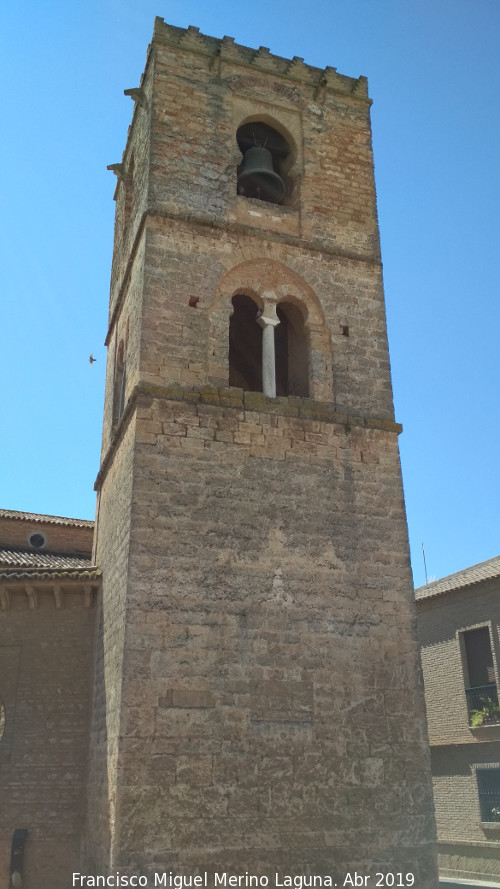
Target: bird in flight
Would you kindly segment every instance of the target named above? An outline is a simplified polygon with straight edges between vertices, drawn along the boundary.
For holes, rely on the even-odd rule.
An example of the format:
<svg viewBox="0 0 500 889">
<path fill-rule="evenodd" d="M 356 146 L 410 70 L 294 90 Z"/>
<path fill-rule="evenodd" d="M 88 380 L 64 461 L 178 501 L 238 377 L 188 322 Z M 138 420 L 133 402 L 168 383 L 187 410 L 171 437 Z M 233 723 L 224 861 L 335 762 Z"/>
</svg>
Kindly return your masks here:
<svg viewBox="0 0 500 889">
<path fill-rule="evenodd" d="M 94 357 L 92 353 L 91 352 L 89 359 L 89 363 L 92 365 L 94 365 L 92 364 L 98 360 L 95 358 Z"/>
</svg>

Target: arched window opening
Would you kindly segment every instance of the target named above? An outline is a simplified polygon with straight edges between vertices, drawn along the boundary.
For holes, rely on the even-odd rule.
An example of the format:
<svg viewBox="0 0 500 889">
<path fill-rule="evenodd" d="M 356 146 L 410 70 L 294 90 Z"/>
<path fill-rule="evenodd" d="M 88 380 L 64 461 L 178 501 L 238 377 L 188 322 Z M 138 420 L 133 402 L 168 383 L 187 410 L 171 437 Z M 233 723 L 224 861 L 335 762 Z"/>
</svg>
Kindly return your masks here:
<svg viewBox="0 0 500 889">
<path fill-rule="evenodd" d="M 256 322 L 258 308 L 255 302 L 245 294 L 236 294 L 232 300 L 234 310 L 230 319 L 229 330 L 229 385 L 241 388 L 247 391 L 262 391 L 262 330 Z"/>
<path fill-rule="evenodd" d="M 277 305 L 277 315 L 280 322 L 275 329 L 276 381 L 276 395 L 281 396 L 288 396 L 309 397 L 309 366 L 307 337 L 302 314 L 294 304 L 285 302 Z"/>
<path fill-rule="evenodd" d="M 116 355 L 114 383 L 113 400 L 113 422 L 117 423 L 122 415 L 124 407 L 126 376 L 126 371 L 125 348 L 123 340 L 121 340 L 118 347 Z"/>
<path fill-rule="evenodd" d="M 239 194 L 247 198 L 255 198 L 272 203 L 290 205 L 294 187 L 294 181 L 288 174 L 292 159 L 291 149 L 284 137 L 271 126 L 261 121 L 254 121 L 243 124 L 238 130 L 236 137 L 243 159 L 237 170 L 237 189 Z"/>
</svg>

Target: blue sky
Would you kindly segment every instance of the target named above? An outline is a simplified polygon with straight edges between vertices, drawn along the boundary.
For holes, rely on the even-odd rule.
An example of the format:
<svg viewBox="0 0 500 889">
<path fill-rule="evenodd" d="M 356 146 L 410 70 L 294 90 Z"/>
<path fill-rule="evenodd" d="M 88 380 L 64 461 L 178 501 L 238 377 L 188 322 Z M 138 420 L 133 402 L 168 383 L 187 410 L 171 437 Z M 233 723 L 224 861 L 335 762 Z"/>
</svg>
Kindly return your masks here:
<svg viewBox="0 0 500 889">
<path fill-rule="evenodd" d="M 499 501 L 498 442 L 500 437 L 498 340 L 500 315 L 498 282 L 500 187 L 499 175 L 500 3 L 496 0 L 318 0 L 310 4 L 286 0 L 154 2 L 147 0 L 16 1 L 0 17 L 3 137 L 0 142 L 3 206 L 0 216 L 1 347 L 4 375 L 0 469 L 0 505 L 8 508 L 93 518 L 95 499 L 93 484 L 99 461 L 109 275 L 112 249 L 114 177 L 105 166 L 120 161 L 133 106 L 122 90 L 138 85 L 156 14 L 177 26 L 195 25 L 211 36 L 227 35 L 256 48 L 263 44 L 284 57 L 302 56 L 309 65 L 332 66 L 350 76 L 367 75 L 371 97 L 376 174 L 396 415 L 405 427 L 400 442 L 415 583 L 424 583 L 421 543 L 425 544 L 429 577 L 439 577 L 499 553 L 497 505 Z M 92 368 L 87 361 L 91 350 L 98 360 Z"/>
</svg>

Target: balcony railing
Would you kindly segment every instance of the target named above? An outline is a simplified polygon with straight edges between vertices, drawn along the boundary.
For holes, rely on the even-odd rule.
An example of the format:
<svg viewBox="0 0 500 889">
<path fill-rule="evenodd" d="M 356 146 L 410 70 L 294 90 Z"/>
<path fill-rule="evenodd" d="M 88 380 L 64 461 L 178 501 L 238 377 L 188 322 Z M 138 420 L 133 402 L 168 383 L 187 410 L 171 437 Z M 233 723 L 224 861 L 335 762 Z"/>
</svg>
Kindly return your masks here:
<svg viewBox="0 0 500 889">
<path fill-rule="evenodd" d="M 500 724 L 500 710 L 496 683 L 466 689 L 466 695 L 468 707 L 469 719 L 469 726 L 474 727 L 489 725 Z"/>
</svg>

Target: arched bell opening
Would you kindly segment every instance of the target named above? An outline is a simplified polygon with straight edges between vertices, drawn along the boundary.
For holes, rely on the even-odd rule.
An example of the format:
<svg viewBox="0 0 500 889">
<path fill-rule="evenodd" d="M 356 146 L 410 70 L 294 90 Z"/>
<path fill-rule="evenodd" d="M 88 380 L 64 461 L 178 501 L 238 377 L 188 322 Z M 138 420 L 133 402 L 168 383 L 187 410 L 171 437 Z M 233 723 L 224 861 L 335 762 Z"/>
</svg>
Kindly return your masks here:
<svg viewBox="0 0 500 889">
<path fill-rule="evenodd" d="M 276 392 L 278 396 L 288 396 L 309 397 L 309 351 L 307 334 L 304 323 L 304 318 L 299 308 L 292 303 L 282 302 L 277 307 L 276 312 L 280 322 L 275 329 L 276 383 Z"/>
<path fill-rule="evenodd" d="M 237 189 L 239 194 L 247 198 L 256 198 L 270 203 L 290 205 L 294 189 L 294 180 L 288 174 L 293 157 L 291 147 L 283 136 L 269 124 L 257 120 L 248 122 L 239 127 L 236 137 L 243 159 L 237 170 Z"/>
<path fill-rule="evenodd" d="M 256 322 L 258 307 L 254 301 L 245 294 L 235 294 L 232 300 L 233 312 L 229 324 L 229 386 L 239 387 L 247 391 L 262 391 L 262 329 Z"/>
</svg>

